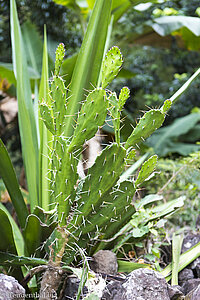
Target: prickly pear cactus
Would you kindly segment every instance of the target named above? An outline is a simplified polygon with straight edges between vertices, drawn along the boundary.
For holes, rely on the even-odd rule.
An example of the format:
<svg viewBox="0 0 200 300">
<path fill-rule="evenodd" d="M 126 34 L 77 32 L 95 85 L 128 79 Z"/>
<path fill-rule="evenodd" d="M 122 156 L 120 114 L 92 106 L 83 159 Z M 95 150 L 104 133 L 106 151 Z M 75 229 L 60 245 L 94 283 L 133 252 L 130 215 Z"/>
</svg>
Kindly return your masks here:
<svg viewBox="0 0 200 300">
<path fill-rule="evenodd" d="M 119 72 L 123 62 L 122 55 L 118 47 L 112 47 L 107 53 L 104 59 L 102 67 L 102 75 L 101 73 L 102 81 L 102 87 L 105 88 L 107 87 L 109 83 L 111 83 L 114 78 L 116 77 Z"/>
<path fill-rule="evenodd" d="M 168 99 L 161 109 L 153 109 L 144 114 L 125 143 L 120 142 L 120 115 L 124 105 L 129 96 L 129 90 L 126 86 L 122 89 L 118 97 L 116 93 L 104 89 L 118 73 L 122 64 L 122 56 L 120 51 L 116 46 L 110 49 L 104 59 L 101 76 L 102 82 L 101 88 L 97 88 L 87 94 L 77 115 L 73 136 L 64 136 L 64 130 L 67 117 L 68 96 L 64 81 L 59 75 L 60 68 L 64 55 L 64 48 L 61 44 L 57 49 L 55 71 L 50 87 L 48 102 L 43 101 L 40 105 L 41 116 L 47 128 L 53 135 L 53 144 L 49 161 L 49 179 L 51 183 L 51 204 L 56 207 L 59 226 L 58 230 L 54 232 L 54 238 L 57 242 L 55 250 L 66 263 L 70 263 L 76 255 L 77 247 L 90 248 L 90 254 L 99 249 L 103 249 L 109 244 L 105 240 L 113 237 L 131 218 L 135 210 L 132 200 L 136 190 L 154 171 L 156 165 L 157 157 L 153 156 L 143 164 L 136 180 L 120 182 L 119 178 L 128 162 L 134 157 L 136 147 L 162 125 L 165 115 L 171 104 Z M 95 135 L 99 127 L 104 125 L 107 114 L 111 115 L 115 134 L 115 142 L 105 148 L 97 158 L 94 165 L 89 169 L 86 177 L 78 182 L 77 166 L 84 143 Z"/>
<path fill-rule="evenodd" d="M 132 146 L 133 147 L 137 146 L 138 148 L 138 144 L 146 139 L 157 129 L 161 126 L 164 121 L 165 117 L 165 115 L 161 110 L 157 109 L 152 109 L 144 114 L 144 115 L 140 120 L 131 134 L 127 140 L 125 144 L 125 148 L 127 149 Z"/>
</svg>

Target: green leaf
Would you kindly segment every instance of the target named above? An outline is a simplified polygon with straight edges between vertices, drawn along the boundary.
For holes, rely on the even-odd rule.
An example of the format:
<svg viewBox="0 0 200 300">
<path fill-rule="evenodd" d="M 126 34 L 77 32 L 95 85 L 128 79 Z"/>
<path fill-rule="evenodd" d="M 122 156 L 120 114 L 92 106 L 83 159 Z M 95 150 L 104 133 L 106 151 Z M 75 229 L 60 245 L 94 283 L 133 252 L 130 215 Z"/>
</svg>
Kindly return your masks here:
<svg viewBox="0 0 200 300">
<path fill-rule="evenodd" d="M 13 57 L 13 61 L 14 71 L 17 82 L 18 113 L 20 132 L 22 147 L 22 151 L 25 167 L 28 186 L 30 198 L 30 202 L 31 210 L 33 210 L 34 206 L 38 204 L 38 140 L 36 122 L 33 108 L 31 88 L 30 85 L 29 76 L 27 68 L 26 56 L 21 32 L 18 18 L 17 14 L 16 5 L 14 0 L 10 0 L 11 13 L 10 17 L 11 23 L 11 34 Z"/>
<path fill-rule="evenodd" d="M 157 155 L 155 155 L 151 157 L 143 164 L 141 169 L 135 182 L 135 186 L 137 187 L 139 186 L 151 176 L 155 169 L 157 162 Z"/>
<path fill-rule="evenodd" d="M 14 239 L 12 226 L 9 219 L 8 215 L 5 211 L 0 208 L 0 216 L 1 232 L 1 236 L 0 251 L 9 252 L 14 253 L 12 254 L 17 254 L 16 246 L 15 243 Z"/>
<path fill-rule="evenodd" d="M 52 140 L 52 136 L 45 126 L 41 118 L 43 115 L 41 111 L 41 105 L 40 107 L 40 111 L 38 111 L 39 125 L 39 135 L 40 139 L 39 142 L 39 204 L 43 209 L 48 210 L 49 208 L 49 183 L 47 175 L 49 168 L 49 159 L 50 153 L 49 148 L 51 145 L 50 141 Z M 40 84 L 39 95 L 39 101 L 45 102 L 44 106 L 49 104 L 49 96 L 48 73 L 48 59 L 47 46 L 46 31 L 45 29 L 44 34 L 43 59 L 42 72 Z"/>
<path fill-rule="evenodd" d="M 183 239 L 183 235 L 176 235 L 174 232 L 172 240 L 172 278 L 171 285 L 178 285 L 178 271 L 180 256 L 182 245 Z"/>
<path fill-rule="evenodd" d="M 129 273 L 137 269 L 142 268 L 150 268 L 150 265 L 146 264 L 137 263 L 126 261 L 124 261 L 119 259 L 117 260 L 118 266 L 118 272 L 124 272 Z"/>
<path fill-rule="evenodd" d="M 65 82 L 65 86 L 68 86 L 70 84 L 74 68 L 77 60 L 78 55 L 77 53 L 65 59 L 62 64 L 61 68 L 60 73 L 62 77 Z"/>
<path fill-rule="evenodd" d="M 73 127 L 75 123 L 76 119 L 76 114 L 79 110 L 80 106 L 80 102 L 84 100 L 85 89 L 86 90 L 90 89 L 93 86 L 97 86 L 98 79 L 104 53 L 107 34 L 109 22 L 110 22 L 111 0 L 97 0 L 94 7 L 87 29 L 76 63 L 71 82 L 69 95 L 70 99 L 67 109 L 67 117 L 65 129 L 65 136 L 70 137 L 73 132 Z"/>
<path fill-rule="evenodd" d="M 16 87 L 16 81 L 13 69 L 13 65 L 10 63 L 6 63 L 0 62 L 0 70 L 1 78 L 6 78 L 10 84 L 14 84 Z M 33 80 L 39 79 L 38 75 L 34 69 L 30 67 L 28 67 L 28 70 L 29 78 Z"/>
<path fill-rule="evenodd" d="M 16 175 L 9 156 L 5 147 L 1 139 L 0 140 L 0 175 L 2 178 L 10 196 L 14 207 L 18 217 L 19 222 L 21 227 L 24 228 L 27 216 L 28 216 L 28 210 L 25 203 L 20 189 L 17 180 Z"/>
<path fill-rule="evenodd" d="M 39 78 L 40 78 L 42 66 L 42 42 L 38 32 L 35 25 L 30 22 L 31 21 L 26 21 L 22 26 L 22 33 L 25 50 L 28 65 L 31 66 L 36 73 L 38 77 Z"/>
<path fill-rule="evenodd" d="M 190 144 L 186 144 L 178 142 L 178 138 L 179 138 L 183 135 L 188 133 L 200 120 L 200 114 L 198 113 L 193 113 L 183 117 L 179 118 L 174 121 L 171 125 L 161 128 L 154 133 L 151 138 L 149 138 L 147 142 L 149 146 L 153 147 L 156 153 L 160 156 L 164 156 L 170 153 L 179 153 L 183 155 L 186 155 L 192 152 L 192 150 L 197 150 L 200 148 L 199 145 Z"/>
<path fill-rule="evenodd" d="M 12 231 L 15 245 L 17 252 L 18 255 L 24 255 L 25 251 L 25 249 L 24 240 L 21 232 L 19 228 L 14 220 L 11 216 L 10 214 L 2 203 L 0 203 L 0 209 L 5 212 L 10 222 L 11 228 L 12 226 Z"/>
<path fill-rule="evenodd" d="M 24 234 L 26 242 L 26 246 L 28 250 L 29 255 L 34 254 L 37 249 L 38 251 L 38 247 L 41 246 L 41 243 L 47 240 L 47 239 L 51 234 L 55 228 L 56 228 L 57 224 L 56 222 L 53 222 L 49 225 L 47 225 L 41 222 L 41 220 L 35 215 L 32 214 L 28 216 L 25 229 L 24 230 Z"/>
<path fill-rule="evenodd" d="M 34 258 L 22 256 L 18 256 L 13 254 L 8 253 L 0 252 L 0 265 L 5 266 L 25 266 L 23 265 L 30 266 L 35 266 L 44 265 L 48 264 L 48 261 L 44 259 Z"/>
<path fill-rule="evenodd" d="M 183 27 L 189 28 L 188 29 L 197 36 L 200 36 L 200 20 L 198 17 L 182 16 L 164 16 L 159 18 L 154 19 L 155 24 L 152 25 L 152 28 L 159 34 L 163 36 L 168 35 L 175 31 Z"/>
<path fill-rule="evenodd" d="M 199 242 L 187 251 L 180 255 L 178 271 L 180 272 L 182 270 L 197 258 L 200 256 L 200 242 Z M 172 264 L 170 263 L 166 268 L 161 271 L 161 273 L 166 279 L 168 282 L 171 278 L 172 268 Z"/>
</svg>

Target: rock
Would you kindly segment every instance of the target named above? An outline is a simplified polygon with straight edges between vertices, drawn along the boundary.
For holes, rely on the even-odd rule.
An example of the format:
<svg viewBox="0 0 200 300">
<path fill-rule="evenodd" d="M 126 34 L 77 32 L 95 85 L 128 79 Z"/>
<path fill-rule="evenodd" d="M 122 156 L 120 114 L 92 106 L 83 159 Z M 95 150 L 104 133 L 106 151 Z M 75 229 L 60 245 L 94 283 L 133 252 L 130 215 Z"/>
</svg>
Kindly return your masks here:
<svg viewBox="0 0 200 300">
<path fill-rule="evenodd" d="M 200 233 L 192 234 L 194 233 L 189 233 L 184 239 L 183 241 L 182 250 L 181 252 L 184 252 L 188 250 L 195 245 L 200 242 Z M 200 257 L 199 257 L 193 261 L 187 268 L 193 269 L 195 273 L 196 273 L 199 278 L 200 276 Z"/>
<path fill-rule="evenodd" d="M 64 296 L 62 300 L 67 300 L 76 299 L 77 294 L 79 285 L 80 284 L 80 280 L 76 277 L 72 275 L 67 278 L 66 285 L 64 292 Z M 86 295 L 88 291 L 86 287 L 84 287 L 83 292 L 84 296 Z M 80 299 L 84 298 L 81 295 Z"/>
<path fill-rule="evenodd" d="M 184 299 L 184 295 L 181 290 L 181 287 L 179 286 L 172 286 L 168 284 L 168 292 L 170 299 L 171 300 L 179 300 Z"/>
<path fill-rule="evenodd" d="M 140 268 L 131 272 L 124 283 L 114 282 L 107 286 L 104 293 L 103 292 L 102 300 L 159 300 L 170 300 L 168 292 L 167 284 L 165 278 L 159 273 L 152 270 Z"/>
<path fill-rule="evenodd" d="M 109 283 L 104 290 L 103 293 L 101 300 L 124 300 L 123 296 L 125 293 L 126 292 L 121 282 L 115 281 L 113 281 Z"/>
<path fill-rule="evenodd" d="M 186 295 L 184 300 L 199 300 L 200 298 L 200 285 L 195 289 L 193 289 L 190 293 Z"/>
<path fill-rule="evenodd" d="M 0 274 L 0 299 L 3 300 L 11 300 L 15 299 L 24 300 L 25 298 L 25 289 L 20 285 L 16 279 L 11 276 L 3 275 L 5 274 Z"/>
<path fill-rule="evenodd" d="M 187 268 L 183 269 L 183 270 L 179 272 L 178 279 L 179 283 L 181 286 L 187 281 L 194 278 L 194 275 L 192 270 Z"/>
<path fill-rule="evenodd" d="M 200 285 L 200 279 L 191 279 L 187 281 L 183 284 L 182 289 L 183 293 L 186 295 L 191 291 L 196 288 Z"/>
<path fill-rule="evenodd" d="M 115 254 L 111 251 L 107 250 L 101 250 L 94 254 L 90 262 L 90 268 L 96 273 L 102 273 L 106 274 L 115 275 L 117 272 L 118 267 L 117 262 L 117 258 Z"/>
</svg>

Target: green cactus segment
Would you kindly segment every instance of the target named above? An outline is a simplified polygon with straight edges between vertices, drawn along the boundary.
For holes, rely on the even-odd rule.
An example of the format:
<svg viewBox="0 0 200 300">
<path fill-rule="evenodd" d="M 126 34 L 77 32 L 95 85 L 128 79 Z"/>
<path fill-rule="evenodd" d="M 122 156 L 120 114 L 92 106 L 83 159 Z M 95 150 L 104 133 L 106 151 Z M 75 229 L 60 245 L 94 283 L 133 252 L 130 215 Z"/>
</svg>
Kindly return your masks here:
<svg viewBox="0 0 200 300">
<path fill-rule="evenodd" d="M 48 130 L 53 134 L 55 134 L 55 124 L 54 119 L 52 115 L 52 109 L 44 102 L 43 101 L 40 105 L 40 113 L 43 121 Z"/>
<path fill-rule="evenodd" d="M 101 89 L 96 89 L 91 92 L 87 97 L 85 102 L 83 104 L 78 116 L 77 123 L 77 125 L 74 132 L 73 137 L 68 149 L 69 152 L 73 151 L 80 148 L 84 143 L 85 141 L 90 139 L 94 136 L 98 129 L 98 126 L 102 126 L 104 124 L 106 117 L 107 113 L 107 109 L 108 103 L 106 98 L 106 94 L 104 90 L 100 88 Z"/>
<path fill-rule="evenodd" d="M 112 118 L 113 126 L 114 126 L 115 138 L 116 143 L 119 144 L 120 142 L 120 114 L 119 105 L 116 93 L 112 93 L 108 99 L 110 104 L 109 111 Z"/>
<path fill-rule="evenodd" d="M 106 229 L 105 234 L 100 238 L 108 241 L 102 241 L 98 243 L 100 244 L 96 247 L 95 252 L 105 249 L 112 249 L 116 242 L 117 241 L 121 239 L 121 236 L 118 236 L 118 239 L 117 236 L 118 232 L 131 220 L 133 215 L 135 212 L 136 211 L 134 206 L 130 205 L 126 213 L 122 214 L 120 220 L 117 221 L 119 222 L 113 222 L 109 224 L 109 225 Z M 113 240 L 113 236 L 116 235 L 116 238 L 114 242 Z M 108 240 L 111 239 L 111 241 Z M 92 252 L 91 255 L 93 254 Z M 123 234 L 122 236 L 124 236 Z"/>
<path fill-rule="evenodd" d="M 123 87 L 120 92 L 119 99 L 119 109 L 120 111 L 124 108 L 123 107 L 130 95 L 130 91 L 128 87 Z"/>
<path fill-rule="evenodd" d="M 161 106 L 161 111 L 162 113 L 166 113 L 171 107 L 172 105 L 172 101 L 168 99 L 166 100 L 165 101 L 162 107 Z"/>
<path fill-rule="evenodd" d="M 151 157 L 143 164 L 141 169 L 135 182 L 135 186 L 137 187 L 139 186 L 146 180 L 151 176 L 155 169 L 157 162 L 157 155 L 155 155 Z"/>
<path fill-rule="evenodd" d="M 51 86 L 51 94 L 52 104 L 53 114 L 56 125 L 56 133 L 57 135 L 61 135 L 63 130 L 62 131 L 62 127 L 65 125 L 63 123 L 65 115 L 66 115 L 66 89 L 64 83 L 64 82 L 61 77 L 58 77 L 54 76 Z"/>
<path fill-rule="evenodd" d="M 68 217 L 70 209 L 74 201 L 76 193 L 75 188 L 78 178 L 77 169 L 77 165 L 78 161 L 74 157 L 72 153 L 67 153 L 67 149 L 63 144 L 62 150 L 63 148 L 63 152 L 59 158 L 57 153 L 57 165 L 55 165 L 55 168 L 52 173 L 54 177 L 52 179 L 52 190 L 54 190 L 52 197 L 57 207 L 58 215 L 58 220 L 61 226 L 66 225 L 66 218 Z M 61 141 L 57 142 L 61 144 Z"/>
<path fill-rule="evenodd" d="M 122 55 L 118 47 L 114 46 L 116 47 L 112 47 L 107 53 L 104 59 L 102 67 L 102 72 L 101 76 L 102 80 L 102 87 L 104 88 L 116 77 L 120 70 L 120 68 L 123 62 Z"/>
<path fill-rule="evenodd" d="M 132 146 L 134 146 L 132 147 L 138 146 L 139 143 L 143 141 L 147 138 L 157 129 L 161 126 L 165 118 L 165 114 L 163 114 L 160 110 L 156 109 L 153 109 L 144 114 L 144 115 L 140 120 L 131 134 L 125 144 L 125 148 L 127 149 Z"/>
<path fill-rule="evenodd" d="M 62 43 L 60 44 L 59 44 L 56 50 L 56 54 L 55 67 L 55 76 L 58 76 L 60 71 L 61 66 L 65 55 L 65 51 L 64 44 Z"/>
<path fill-rule="evenodd" d="M 130 204 L 132 200 L 136 190 L 132 182 L 128 181 L 125 181 L 119 185 L 121 186 L 115 186 L 104 195 L 101 200 L 102 203 L 95 214 L 90 214 L 87 218 L 87 222 L 88 222 L 86 227 L 82 228 L 82 235 L 87 233 L 93 231 L 98 227 L 101 232 L 105 232 L 109 223 L 115 222 L 119 222 L 123 214 L 125 214 L 130 207 Z"/>
<path fill-rule="evenodd" d="M 124 168 L 125 158 L 126 152 L 124 148 L 116 144 L 112 144 L 111 146 L 107 146 L 97 158 L 95 163 L 88 171 L 88 175 L 85 180 L 82 190 L 79 194 L 80 200 L 79 198 L 77 212 L 76 214 L 75 212 L 74 219 L 72 222 L 76 227 L 83 223 L 85 218 L 96 210 L 102 203 L 102 199 L 105 195 L 117 181 Z"/>
</svg>

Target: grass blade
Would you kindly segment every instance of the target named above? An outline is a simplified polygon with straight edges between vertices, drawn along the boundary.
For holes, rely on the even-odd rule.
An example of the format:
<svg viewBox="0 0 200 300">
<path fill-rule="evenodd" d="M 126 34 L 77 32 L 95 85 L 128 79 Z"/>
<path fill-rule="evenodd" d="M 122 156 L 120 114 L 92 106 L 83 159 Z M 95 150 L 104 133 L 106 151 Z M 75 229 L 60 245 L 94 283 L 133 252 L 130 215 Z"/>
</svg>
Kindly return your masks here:
<svg viewBox="0 0 200 300">
<path fill-rule="evenodd" d="M 11 21 L 11 34 L 13 57 L 13 63 L 14 71 L 17 82 L 18 115 L 19 121 L 20 133 L 22 145 L 22 151 L 25 167 L 28 186 L 30 197 L 30 202 L 31 210 L 33 210 L 34 206 L 38 205 L 38 183 L 37 179 L 38 169 L 38 141 L 37 132 L 35 119 L 32 100 L 31 90 L 29 76 L 27 67 L 26 56 L 24 49 L 21 31 L 17 14 L 16 5 L 15 0 L 10 0 L 11 13 L 10 17 Z"/>
<path fill-rule="evenodd" d="M 183 239 L 183 236 L 181 235 L 176 235 L 174 232 L 172 242 L 172 279 L 171 284 L 174 285 L 178 285 L 178 271 L 180 256 Z"/>
<path fill-rule="evenodd" d="M 187 251 L 180 255 L 179 266 L 178 270 L 179 272 L 185 268 L 188 265 L 192 262 L 197 258 L 200 256 L 200 242 L 199 242 Z M 166 268 L 161 271 L 161 273 L 166 279 L 168 281 L 171 279 L 172 275 L 172 264 L 170 263 Z"/>
</svg>

